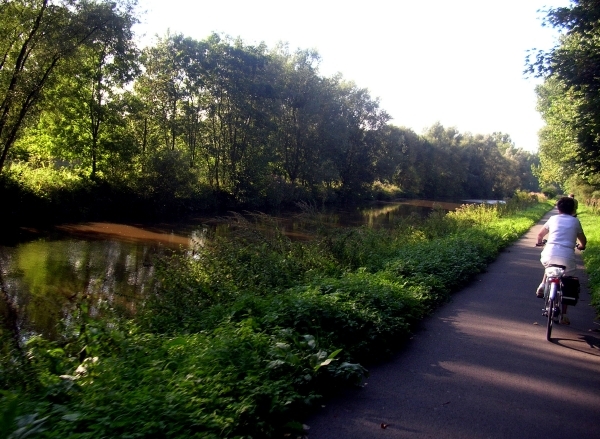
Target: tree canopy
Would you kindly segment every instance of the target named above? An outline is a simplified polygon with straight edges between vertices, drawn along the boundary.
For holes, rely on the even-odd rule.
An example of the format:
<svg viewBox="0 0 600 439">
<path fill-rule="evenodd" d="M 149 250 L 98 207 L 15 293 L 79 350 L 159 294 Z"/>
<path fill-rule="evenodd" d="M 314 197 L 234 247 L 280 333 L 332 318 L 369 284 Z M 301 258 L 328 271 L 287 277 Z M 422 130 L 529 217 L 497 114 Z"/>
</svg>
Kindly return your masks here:
<svg viewBox="0 0 600 439">
<path fill-rule="evenodd" d="M 133 23 L 132 4 L 124 0 L 120 2 L 108 1 L 42 0 L 3 0 L 0 4 L 0 166 L 1 173 L 10 150 L 22 131 L 42 109 L 40 103 L 44 93 L 57 78 L 56 71 L 61 65 L 76 57 L 81 57 L 84 49 L 103 52 L 105 57 L 115 57 L 123 38 L 119 33 L 130 29 Z M 80 61 L 77 74 L 81 73 L 83 65 Z"/>
<path fill-rule="evenodd" d="M 250 45 L 239 39 L 213 33 L 203 40 L 168 33 L 140 51 L 133 42 L 132 26 L 136 21 L 134 2 L 125 0 L 2 0 L 0 12 L 0 44 L 2 59 L 0 66 L 0 144 L 2 148 L 0 174 L 7 165 L 69 169 L 94 181 L 119 182 L 148 197 L 189 197 L 203 189 L 240 203 L 276 203 L 307 199 L 358 196 L 377 182 L 395 185 L 405 194 L 433 197 L 472 197 L 499 198 L 511 195 L 517 188 L 536 189 L 537 184 L 530 173 L 536 157 L 515 148 L 507 134 L 470 134 L 437 124 L 421 134 L 390 124 L 390 117 L 370 92 L 339 74 L 329 77 L 320 76 L 318 52 L 299 49 L 292 52 L 284 43 L 270 49 L 264 44 Z"/>
<path fill-rule="evenodd" d="M 600 183 L 598 176 L 600 172 L 600 3 L 592 0 L 575 0 L 567 7 L 554 8 L 547 11 L 544 25 L 554 26 L 560 33 L 559 43 L 549 51 L 536 51 L 533 58 L 529 57 L 527 71 L 545 79 L 544 84 L 537 89 L 539 109 L 547 125 L 540 134 L 540 157 L 541 161 L 540 176 L 547 184 L 552 181 L 565 185 L 571 177 L 584 182 L 592 188 L 597 187 Z"/>
</svg>

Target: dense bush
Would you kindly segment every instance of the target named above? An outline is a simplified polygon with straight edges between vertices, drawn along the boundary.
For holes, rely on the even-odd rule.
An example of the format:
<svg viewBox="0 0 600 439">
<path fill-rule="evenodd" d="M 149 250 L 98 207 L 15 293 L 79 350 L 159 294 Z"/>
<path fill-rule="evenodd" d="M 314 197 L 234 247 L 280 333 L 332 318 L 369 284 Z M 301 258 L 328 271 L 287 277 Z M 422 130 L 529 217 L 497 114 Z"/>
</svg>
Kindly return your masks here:
<svg viewBox="0 0 600 439">
<path fill-rule="evenodd" d="M 551 199 L 555 198 L 558 194 L 558 189 L 554 186 L 547 186 L 543 188 L 541 192 L 548 198 Z"/>
</svg>

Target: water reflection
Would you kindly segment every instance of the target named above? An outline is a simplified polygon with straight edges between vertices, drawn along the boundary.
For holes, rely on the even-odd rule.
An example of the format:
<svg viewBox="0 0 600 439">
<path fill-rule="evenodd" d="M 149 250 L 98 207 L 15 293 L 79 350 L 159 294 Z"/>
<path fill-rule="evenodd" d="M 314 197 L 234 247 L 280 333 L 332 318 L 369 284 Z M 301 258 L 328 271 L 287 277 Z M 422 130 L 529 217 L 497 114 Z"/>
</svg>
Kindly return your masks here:
<svg viewBox="0 0 600 439">
<path fill-rule="evenodd" d="M 386 205 L 378 206 L 377 208 L 371 207 L 363 210 L 362 214 L 365 219 L 364 224 L 374 227 L 387 227 L 392 226 L 400 219 L 409 216 L 416 216 L 422 218 L 426 217 L 435 209 L 441 209 L 445 211 L 453 211 L 462 204 L 454 202 L 442 202 L 426 200 L 408 200 L 401 203 L 391 203 Z"/>
<path fill-rule="evenodd" d="M 141 299 L 153 288 L 154 258 L 169 252 L 189 250 L 193 245 L 203 244 L 209 229 L 218 234 L 226 234 L 229 226 L 228 221 L 202 218 L 194 218 L 180 223 L 144 226 L 104 223 L 92 223 L 61 225 L 51 234 L 47 234 L 29 242 L 0 246 L 0 313 L 4 329 L 12 332 L 14 337 L 22 340 L 37 332 L 55 340 L 59 335 L 58 322 L 69 322 L 78 304 L 83 298 L 90 298 L 88 312 L 93 316 L 99 313 L 101 303 L 123 314 L 133 315 Z M 359 226 L 384 227 L 392 225 L 400 218 L 411 215 L 426 216 L 436 207 L 446 210 L 454 210 L 461 203 L 443 203 L 421 200 L 412 200 L 399 203 L 390 203 L 347 211 L 330 212 L 330 222 L 339 226 Z M 278 221 L 278 228 L 292 239 L 311 239 L 291 216 L 282 216 Z"/>
<path fill-rule="evenodd" d="M 160 247 L 107 240 L 88 241 L 81 239 L 48 240 L 44 239 L 11 247 L 0 247 L 0 288 L 2 292 L 0 303 L 0 312 L 14 337 L 22 339 L 33 333 L 40 333 L 52 339 L 58 336 L 57 322 L 69 318 L 79 301 L 85 297 L 90 299 L 89 313 L 92 317 L 97 314 L 100 301 L 122 313 L 133 314 L 137 304 L 151 286 L 154 268 L 151 262 L 153 255 L 160 253 Z"/>
</svg>

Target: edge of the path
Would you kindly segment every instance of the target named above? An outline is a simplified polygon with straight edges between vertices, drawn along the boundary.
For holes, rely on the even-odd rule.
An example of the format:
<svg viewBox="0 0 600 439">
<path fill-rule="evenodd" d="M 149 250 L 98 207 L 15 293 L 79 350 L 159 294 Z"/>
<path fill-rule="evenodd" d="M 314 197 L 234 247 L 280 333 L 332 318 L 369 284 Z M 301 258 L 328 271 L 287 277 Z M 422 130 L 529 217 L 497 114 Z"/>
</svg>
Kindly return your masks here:
<svg viewBox="0 0 600 439">
<path fill-rule="evenodd" d="M 454 293 L 449 302 L 442 305 L 416 325 L 413 337 L 400 348 L 391 360 L 371 366 L 369 379 L 360 387 L 346 390 L 324 402 L 321 410 L 305 420 L 310 427 L 308 438 L 315 439 L 382 437 L 384 430 L 388 437 L 422 437 L 414 431 L 408 435 L 392 433 L 392 429 L 376 428 L 379 419 L 382 426 L 399 422 L 392 407 L 397 406 L 397 411 L 420 413 L 418 401 L 428 399 L 422 392 L 435 394 L 437 387 L 430 387 L 420 390 L 411 382 L 419 373 L 420 368 L 426 369 L 432 367 L 439 373 L 440 362 L 432 346 L 439 347 L 445 362 L 455 361 L 462 356 L 465 345 L 447 338 L 447 334 L 459 334 L 456 338 L 463 338 L 464 328 L 457 332 L 456 326 L 470 323 L 461 320 L 461 313 L 477 320 L 477 309 L 488 306 L 492 307 L 495 294 L 490 285 L 500 285 L 515 297 L 514 303 L 500 309 L 503 313 L 497 320 L 507 322 L 507 328 L 497 328 L 514 336 L 511 325 L 518 325 L 521 332 L 516 338 L 523 337 L 530 346 L 529 351 L 542 350 L 553 350 L 582 357 L 590 356 L 597 363 L 600 356 L 600 337 L 593 333 L 593 323 L 597 318 L 595 310 L 591 307 L 587 276 L 578 253 L 578 273 L 582 286 L 580 303 L 571 309 L 573 324 L 568 327 L 560 327 L 555 330 L 557 338 L 552 344 L 544 339 L 544 329 L 539 303 L 534 294 L 543 272 L 539 259 L 540 248 L 535 246 L 539 228 L 553 215 L 557 213 L 555 208 L 549 211 L 515 242 L 501 251 L 495 261 L 491 262 L 486 271 L 476 276 L 462 289 Z M 536 368 L 529 366 L 524 375 L 531 373 Z M 442 379 L 452 382 L 452 377 L 442 375 Z M 430 413 L 431 419 L 441 413 L 435 411 Z M 361 430 L 370 424 L 371 430 L 367 429 L 367 435 Z M 425 359 L 419 364 L 418 355 Z M 399 393 L 389 395 L 391 389 Z M 533 401 L 537 400 L 535 395 L 529 397 Z M 450 410 L 445 406 L 438 409 Z M 480 355 L 485 355 L 483 348 Z"/>
</svg>

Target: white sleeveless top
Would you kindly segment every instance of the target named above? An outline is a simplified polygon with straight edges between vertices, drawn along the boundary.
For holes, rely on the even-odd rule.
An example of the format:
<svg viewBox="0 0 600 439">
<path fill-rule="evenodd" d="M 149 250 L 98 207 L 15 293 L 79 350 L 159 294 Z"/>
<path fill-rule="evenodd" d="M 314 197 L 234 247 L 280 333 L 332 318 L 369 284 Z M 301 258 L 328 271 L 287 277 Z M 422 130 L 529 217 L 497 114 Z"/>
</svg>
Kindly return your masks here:
<svg viewBox="0 0 600 439">
<path fill-rule="evenodd" d="M 579 219 L 567 214 L 559 214 L 552 216 L 543 227 L 550 231 L 546 237 L 547 241 L 546 245 L 542 253 L 543 259 L 550 259 L 554 256 L 571 259 L 574 258 L 574 250 L 578 234 L 584 233 Z"/>
</svg>

